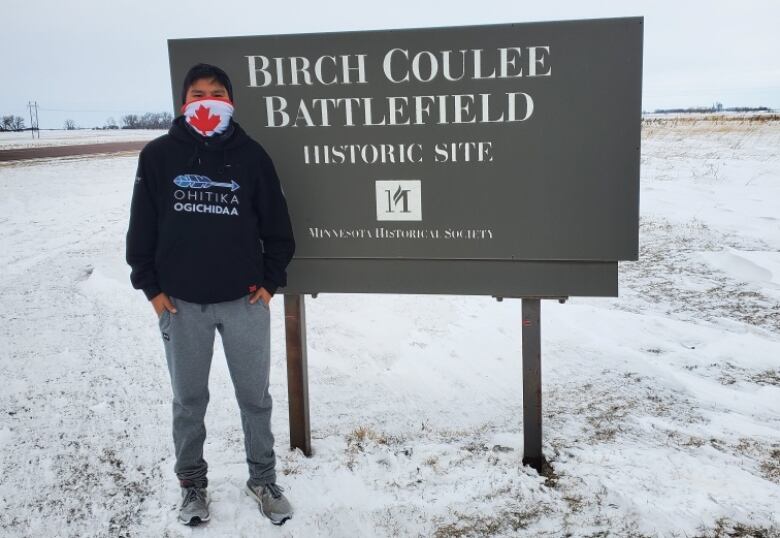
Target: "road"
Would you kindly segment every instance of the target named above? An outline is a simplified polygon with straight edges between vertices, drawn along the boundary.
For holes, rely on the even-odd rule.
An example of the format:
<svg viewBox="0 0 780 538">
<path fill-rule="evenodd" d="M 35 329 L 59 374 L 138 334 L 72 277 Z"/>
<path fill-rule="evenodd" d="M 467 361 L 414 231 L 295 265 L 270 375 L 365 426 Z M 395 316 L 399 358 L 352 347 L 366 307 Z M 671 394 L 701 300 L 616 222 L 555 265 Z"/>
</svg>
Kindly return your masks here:
<svg viewBox="0 0 780 538">
<path fill-rule="evenodd" d="M 148 141 L 125 141 L 123 142 L 116 142 L 92 144 L 38 147 L 32 148 L 18 148 L 14 149 L 0 150 L 0 161 L 11 161 L 59 157 L 68 156 L 136 151 L 140 151 Z"/>
</svg>

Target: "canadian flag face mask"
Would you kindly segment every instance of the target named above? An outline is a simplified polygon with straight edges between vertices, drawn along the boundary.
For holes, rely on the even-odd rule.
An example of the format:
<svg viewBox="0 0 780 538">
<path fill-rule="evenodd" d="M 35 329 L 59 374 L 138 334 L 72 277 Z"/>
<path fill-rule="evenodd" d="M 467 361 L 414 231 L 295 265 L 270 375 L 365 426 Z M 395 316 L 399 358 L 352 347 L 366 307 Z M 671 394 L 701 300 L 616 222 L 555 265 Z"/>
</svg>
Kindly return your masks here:
<svg viewBox="0 0 780 538">
<path fill-rule="evenodd" d="M 181 111 L 186 117 L 186 121 L 200 134 L 207 137 L 222 133 L 228 126 L 235 107 L 230 100 L 226 98 L 216 97 L 208 97 L 193 100 L 185 104 L 181 107 Z"/>
</svg>

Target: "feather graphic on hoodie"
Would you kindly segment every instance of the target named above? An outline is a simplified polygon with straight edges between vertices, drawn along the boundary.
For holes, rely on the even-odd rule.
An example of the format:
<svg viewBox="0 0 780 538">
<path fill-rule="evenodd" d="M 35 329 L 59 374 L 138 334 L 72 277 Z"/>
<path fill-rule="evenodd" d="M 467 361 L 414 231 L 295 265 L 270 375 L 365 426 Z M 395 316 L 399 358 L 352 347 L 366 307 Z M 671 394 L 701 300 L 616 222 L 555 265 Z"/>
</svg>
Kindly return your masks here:
<svg viewBox="0 0 780 538">
<path fill-rule="evenodd" d="M 207 176 L 192 174 L 183 174 L 175 177 L 173 181 L 177 186 L 184 188 L 205 189 L 214 186 L 228 187 L 232 191 L 236 190 L 241 186 L 234 180 L 228 183 L 226 182 L 216 182 Z"/>
</svg>

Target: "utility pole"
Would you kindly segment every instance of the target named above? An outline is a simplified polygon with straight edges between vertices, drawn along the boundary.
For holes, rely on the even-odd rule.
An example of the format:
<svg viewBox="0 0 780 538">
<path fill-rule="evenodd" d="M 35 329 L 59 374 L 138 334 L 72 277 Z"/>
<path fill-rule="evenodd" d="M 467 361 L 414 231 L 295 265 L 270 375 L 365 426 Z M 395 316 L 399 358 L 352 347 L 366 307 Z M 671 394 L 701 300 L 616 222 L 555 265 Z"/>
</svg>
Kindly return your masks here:
<svg viewBox="0 0 780 538">
<path fill-rule="evenodd" d="M 38 132 L 38 138 L 40 138 L 40 135 L 38 119 L 38 108 L 37 101 L 31 102 L 28 101 L 28 107 L 30 112 L 31 126 L 31 133 L 33 140 L 35 137 L 35 133 Z"/>
</svg>

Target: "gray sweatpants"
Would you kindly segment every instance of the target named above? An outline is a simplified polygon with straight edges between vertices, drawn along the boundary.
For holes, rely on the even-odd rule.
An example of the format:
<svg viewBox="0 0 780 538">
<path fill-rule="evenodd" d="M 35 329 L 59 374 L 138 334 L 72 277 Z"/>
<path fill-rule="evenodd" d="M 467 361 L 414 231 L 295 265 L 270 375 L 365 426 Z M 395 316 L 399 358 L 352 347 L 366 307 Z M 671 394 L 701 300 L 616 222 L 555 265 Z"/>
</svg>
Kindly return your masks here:
<svg viewBox="0 0 780 538">
<path fill-rule="evenodd" d="M 207 485 L 207 463 L 202 454 L 206 435 L 204 418 L 209 398 L 208 380 L 214 345 L 215 329 L 219 330 L 229 370 L 239 407 L 244 435 L 246 458 L 252 483 L 261 484 L 275 481 L 275 466 L 274 437 L 271 430 L 272 399 L 269 390 L 270 352 L 270 307 L 261 299 L 251 305 L 248 294 L 236 300 L 201 305 L 169 296 L 177 310 L 174 314 L 165 309 L 158 321 L 165 350 L 173 392 L 173 437 L 176 459 L 174 470 L 181 484 Z"/>
</svg>

